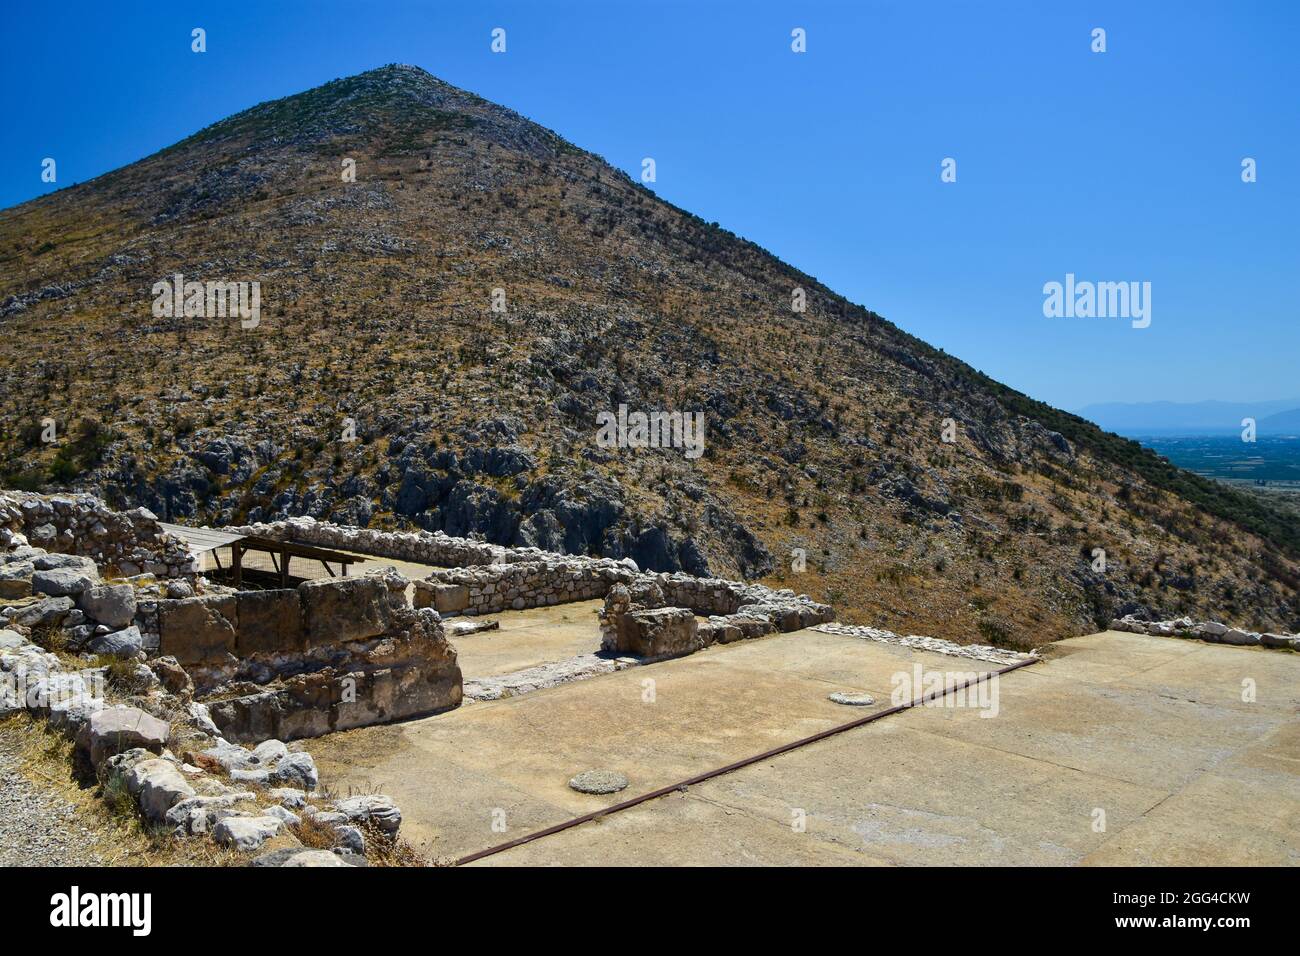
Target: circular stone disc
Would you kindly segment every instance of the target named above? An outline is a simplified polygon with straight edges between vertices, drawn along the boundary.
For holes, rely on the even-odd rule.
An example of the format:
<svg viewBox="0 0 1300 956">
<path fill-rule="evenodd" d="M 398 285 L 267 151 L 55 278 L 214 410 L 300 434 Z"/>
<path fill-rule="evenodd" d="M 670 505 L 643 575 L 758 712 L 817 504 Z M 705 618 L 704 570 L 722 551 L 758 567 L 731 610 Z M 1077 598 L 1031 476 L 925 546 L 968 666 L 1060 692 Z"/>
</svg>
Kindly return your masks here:
<svg viewBox="0 0 1300 956">
<path fill-rule="evenodd" d="M 867 694 L 851 694 L 836 692 L 829 695 L 828 699 L 835 703 L 850 706 L 867 706 L 875 703 L 874 698 Z"/>
<path fill-rule="evenodd" d="M 628 786 L 628 780 L 623 774 L 608 770 L 589 770 L 578 774 L 568 781 L 568 785 L 576 791 L 591 794 L 603 794 L 614 793 L 622 790 Z"/>
</svg>

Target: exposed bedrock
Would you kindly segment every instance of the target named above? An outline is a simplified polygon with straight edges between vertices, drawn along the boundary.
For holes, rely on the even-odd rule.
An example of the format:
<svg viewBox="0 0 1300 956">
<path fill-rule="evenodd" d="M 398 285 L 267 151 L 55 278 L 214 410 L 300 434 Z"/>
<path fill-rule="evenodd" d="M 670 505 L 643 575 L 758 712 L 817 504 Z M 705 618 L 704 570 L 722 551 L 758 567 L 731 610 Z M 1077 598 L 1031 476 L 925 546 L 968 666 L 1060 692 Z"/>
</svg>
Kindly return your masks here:
<svg viewBox="0 0 1300 956">
<path fill-rule="evenodd" d="M 619 482 L 592 474 L 568 479 L 536 474 L 537 464 L 510 427 L 497 433 L 473 435 L 479 442 L 456 451 L 395 437 L 388 458 L 375 474 L 339 476 L 335 483 L 313 483 L 302 489 L 281 487 L 281 450 L 272 441 L 246 441 L 234 436 L 197 435 L 180 441 L 188 453 L 146 487 L 126 485 L 127 474 L 107 473 L 103 482 L 122 496 L 143 501 L 168 520 L 185 522 L 215 506 L 221 523 L 232 523 L 245 508 L 251 523 L 307 516 L 365 527 L 372 518 L 374 503 L 417 528 L 459 536 L 477 536 L 505 546 L 532 547 L 569 554 L 634 559 L 642 569 L 708 575 L 722 569 L 750 579 L 768 574 L 775 567 L 771 553 L 734 513 L 706 489 L 694 487 L 673 517 L 648 516 L 636 511 Z M 224 498 L 213 499 L 219 486 L 230 489 Z"/>
</svg>

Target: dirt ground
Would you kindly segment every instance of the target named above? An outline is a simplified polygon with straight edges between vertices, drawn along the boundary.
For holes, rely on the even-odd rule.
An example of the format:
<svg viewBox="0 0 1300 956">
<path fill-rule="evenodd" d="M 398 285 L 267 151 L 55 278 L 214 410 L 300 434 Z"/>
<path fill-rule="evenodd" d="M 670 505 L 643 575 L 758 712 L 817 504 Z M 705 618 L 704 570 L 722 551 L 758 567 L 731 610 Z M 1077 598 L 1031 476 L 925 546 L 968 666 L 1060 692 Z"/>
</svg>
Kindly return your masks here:
<svg viewBox="0 0 1300 956">
<path fill-rule="evenodd" d="M 545 664 L 600 650 L 600 632 L 596 612 L 604 604 L 600 599 L 541 608 L 464 618 L 469 621 L 497 622 L 500 628 L 453 639 L 465 680 L 512 673 Z"/>
</svg>

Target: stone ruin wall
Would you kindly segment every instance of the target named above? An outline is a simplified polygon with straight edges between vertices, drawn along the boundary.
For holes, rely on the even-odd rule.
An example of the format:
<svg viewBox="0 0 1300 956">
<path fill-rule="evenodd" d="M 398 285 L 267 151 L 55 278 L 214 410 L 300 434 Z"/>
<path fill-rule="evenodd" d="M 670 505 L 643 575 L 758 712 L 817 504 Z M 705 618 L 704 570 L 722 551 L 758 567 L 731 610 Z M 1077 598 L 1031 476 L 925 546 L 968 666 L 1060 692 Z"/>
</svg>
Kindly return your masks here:
<svg viewBox="0 0 1300 956">
<path fill-rule="evenodd" d="M 479 565 L 516 563 L 564 556 L 534 548 L 507 548 L 471 539 L 450 537 L 440 532 L 392 532 L 318 522 L 308 516 L 265 523 L 228 527 L 221 530 L 387 558 L 449 568 Z"/>
<path fill-rule="evenodd" d="M 508 548 L 431 532 L 391 532 L 335 526 L 305 517 L 233 530 L 270 538 L 440 566 L 425 579 L 413 581 L 415 607 L 435 609 L 441 615 L 479 615 L 605 598 L 619 585 L 631 591 L 633 612 L 676 608 L 690 613 L 646 618 L 662 634 L 661 619 L 672 619 L 680 630 L 690 618 L 691 638 L 652 640 L 631 636 L 606 640 L 606 650 L 640 654 L 638 647 L 655 647 L 650 656 L 664 656 L 666 646 L 691 649 L 770 633 L 791 631 L 834 620 L 834 609 L 791 591 L 723 579 L 699 578 L 681 573 L 642 573 L 632 561 L 557 554 L 534 548 Z M 695 616 L 710 618 L 698 625 Z"/>
<path fill-rule="evenodd" d="M 270 739 L 289 740 L 429 714 L 456 707 L 461 701 L 463 677 L 436 612 L 411 607 L 406 597 L 407 578 L 393 572 L 347 579 L 308 581 L 293 589 L 239 592 L 156 602 L 160 653 L 175 658 L 194 680 L 196 697 L 206 703 L 212 719 L 226 738 L 239 741 Z"/>
<path fill-rule="evenodd" d="M 51 552 L 91 557 L 97 565 L 115 569 L 123 578 L 147 572 L 161 578 L 193 577 L 198 569 L 183 540 L 163 530 L 156 516 L 143 507 L 121 512 L 110 509 L 99 499 L 87 494 L 77 494 L 48 496 L 20 491 L 4 491 L 0 496 L 0 547 L 13 547 L 14 535 L 20 535 L 33 546 Z"/>
<path fill-rule="evenodd" d="M 631 654 L 654 660 L 688 654 L 705 647 L 823 624 L 834 619 L 835 611 L 803 594 L 719 578 L 699 578 L 683 573 L 645 573 L 632 561 L 558 554 L 533 548 L 507 548 L 426 531 L 390 532 L 332 526 L 305 517 L 237 529 L 264 537 L 436 565 L 426 579 L 413 581 L 415 607 L 435 609 L 440 615 L 479 615 L 605 598 L 601 615 L 602 649 L 612 654 Z"/>
<path fill-rule="evenodd" d="M 454 648 L 447 640 L 440 615 L 475 615 L 606 598 L 617 588 L 629 589 L 637 600 L 630 613 L 664 612 L 628 619 L 627 636 L 653 630 L 656 637 L 606 641 L 606 649 L 654 658 L 775 631 L 789 631 L 832 619 L 834 612 L 802 595 L 732 581 L 640 572 L 633 561 L 562 555 L 533 548 L 509 548 L 428 532 L 390 532 L 330 525 L 305 517 L 229 530 L 440 567 L 415 583 L 396 572 L 305 582 L 295 589 L 234 591 L 203 582 L 183 541 L 165 532 L 147 511 L 114 512 L 89 495 L 51 496 L 5 493 L 0 494 L 0 542 L 15 558 L 3 572 L 5 592 L 27 603 L 7 610 L 9 623 L 64 627 L 80 650 L 175 662 L 224 735 L 233 740 L 292 739 L 437 712 L 460 704 L 463 686 Z M 26 531 L 85 560 L 74 568 L 44 573 L 26 541 Z M 102 583 L 94 566 L 112 568 L 120 580 Z M 55 575 L 64 589 L 39 594 Z M 691 632 L 685 638 L 659 619 Z"/>
<path fill-rule="evenodd" d="M 441 614 L 483 615 L 508 610 L 519 610 L 603 598 L 614 584 L 632 582 L 638 573 L 626 564 L 606 559 L 590 560 L 560 558 L 556 560 L 533 560 L 510 564 L 498 564 L 479 567 L 441 569 L 433 571 L 427 579 L 415 581 L 415 605 L 434 607 Z"/>
</svg>

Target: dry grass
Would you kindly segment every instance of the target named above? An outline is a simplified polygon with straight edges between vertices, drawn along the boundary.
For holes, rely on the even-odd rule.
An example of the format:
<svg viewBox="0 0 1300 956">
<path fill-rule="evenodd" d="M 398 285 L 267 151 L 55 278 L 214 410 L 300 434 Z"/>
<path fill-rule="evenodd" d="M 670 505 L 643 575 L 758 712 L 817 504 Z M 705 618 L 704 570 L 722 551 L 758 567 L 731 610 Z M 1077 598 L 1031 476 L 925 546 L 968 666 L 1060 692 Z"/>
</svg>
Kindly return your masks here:
<svg viewBox="0 0 1300 956">
<path fill-rule="evenodd" d="M 168 828 L 150 825 L 141 819 L 130 796 L 114 787 L 85 786 L 75 778 L 72 769 L 72 743 L 62 735 L 48 730 L 39 720 L 21 713 L 0 722 L 0 732 L 14 742 L 19 772 L 41 788 L 51 791 L 75 807 L 79 822 L 93 833 L 93 850 L 108 866 L 239 866 L 246 860 L 238 854 L 221 848 L 206 839 L 181 839 L 173 836 Z"/>
<path fill-rule="evenodd" d="M 441 864 L 429 860 L 399 836 L 395 838 L 389 836 L 371 822 L 354 823 L 361 831 L 365 840 L 367 861 L 370 866 L 393 867 L 422 867 Z M 333 826 L 302 815 L 301 822 L 291 828 L 294 836 L 307 848 L 330 850 L 339 845 L 339 837 Z M 349 796 L 379 792 L 373 789 L 355 790 L 349 788 Z M 330 791 L 324 791 L 324 797 L 330 801 L 336 798 Z"/>
<path fill-rule="evenodd" d="M 252 857 L 219 847 L 206 837 L 177 838 L 167 826 L 151 825 L 140 817 L 135 802 L 118 781 L 88 785 L 78 780 L 72 769 L 73 743 L 59 733 L 49 731 L 41 721 L 23 713 L 0 721 L 0 732 L 14 743 L 18 770 L 32 782 L 74 805 L 80 822 L 93 833 L 93 851 L 110 866 L 242 866 Z M 430 861 L 400 837 L 392 839 L 371 823 L 359 824 L 366 839 L 366 858 L 370 866 L 415 867 L 442 865 L 447 861 Z M 331 849 L 339 844 L 338 834 L 329 826 L 304 817 L 299 824 L 288 829 L 292 839 L 309 849 Z M 254 801 L 259 811 L 277 803 L 260 791 Z M 203 765 L 215 762 L 196 753 L 188 753 L 187 762 Z M 214 776 L 225 776 L 224 768 L 216 764 Z M 349 796 L 376 791 L 349 791 Z M 333 799 L 328 790 L 322 796 Z"/>
<path fill-rule="evenodd" d="M 304 847 L 312 849 L 331 849 L 339 844 L 338 834 L 332 826 L 304 816 L 299 824 L 292 827 L 294 834 Z"/>
<path fill-rule="evenodd" d="M 390 838 L 371 823 L 366 823 L 360 826 L 366 840 L 366 856 L 370 866 L 391 867 L 426 867 L 434 864 L 424 857 L 412 846 L 400 837 Z"/>
<path fill-rule="evenodd" d="M 158 488 L 173 469 L 193 470 L 192 450 L 215 437 L 274 442 L 289 453 L 243 477 L 207 474 L 210 491 L 188 502 L 192 523 L 238 523 L 279 496 L 321 486 L 327 506 L 355 493 L 371 500 L 373 527 L 410 526 L 377 478 L 394 439 L 458 453 L 484 444 L 478 426 L 487 413 L 529 423 L 519 440 L 536 461 L 526 479 L 585 484 L 589 472 L 620 484 L 627 522 L 663 519 L 677 541 L 691 532 L 719 574 L 735 577 L 734 546 L 708 519 L 712 504 L 731 512 L 784 564 L 792 547 L 807 548 L 811 568 L 794 587 L 833 601 L 846 619 L 966 641 L 979 640 L 983 613 L 969 606 L 968 593 L 984 587 L 1002 595 L 989 611 L 1008 625 L 1011 638 L 1037 643 L 1095 627 L 1111 598 L 1089 580 L 1080 554 L 1105 544 L 1115 600 L 1276 628 L 1292 615 L 1295 559 L 1263 556 L 1264 542 L 1133 475 L 1136 452 L 1096 439 L 1067 464 L 1040 450 L 1021 428 L 1018 408 L 972 372 L 839 299 L 757 249 L 681 214 L 593 158 L 569 149 L 554 155 L 503 148 L 472 130 L 448 129 L 443 115 L 426 116 L 427 130 L 395 150 L 392 129 L 418 121 L 400 98 L 343 122 L 322 149 L 331 158 L 345 148 L 368 173 L 352 190 L 304 168 L 295 148 L 258 140 L 249 155 L 266 198 L 243 191 L 226 158 L 267 131 L 247 130 L 226 141 L 196 140 L 98 180 L 7 211 L 0 219 L 0 297 L 77 282 L 73 296 L 43 300 L 10 316 L 0 349 L 12 377 L 0 394 L 0 468 L 13 485 L 103 484 L 111 503 L 136 505 L 140 487 Z M 157 278 L 195 261 L 222 262 L 226 277 L 263 276 L 264 320 L 254 336 L 220 321 L 154 320 L 146 291 Z M 671 454 L 592 455 L 590 409 L 612 401 L 630 395 L 644 408 L 710 408 L 708 453 L 695 465 Z M 906 476 L 926 498 L 945 500 L 963 517 L 959 524 L 925 512 L 882 490 L 883 475 Z M 77 448 L 43 443 L 31 425 L 53 415 L 70 435 L 83 417 L 100 423 Z M 227 202 L 158 220 L 205 173 Z M 514 482 L 478 474 L 465 476 L 509 511 L 523 498 Z M 1152 571 L 1162 553 L 1169 568 L 1199 563 L 1195 590 L 1180 590 Z M 978 423 L 981 441 L 939 442 L 941 419 Z M 337 425 L 345 414 L 363 424 L 363 440 L 340 448 Z M 505 281 L 509 314 L 490 315 L 483 291 Z M 788 311 L 791 285 L 810 290 L 807 314 Z M 409 254 L 377 251 L 367 237 L 391 234 Z M 362 189 L 374 194 L 374 208 L 345 204 Z M 129 261 L 100 273 L 106 262 L 129 248 Z"/>
<path fill-rule="evenodd" d="M 357 824 L 365 839 L 366 857 L 369 867 L 423 867 L 440 864 L 431 862 L 423 856 L 411 845 L 399 837 L 391 838 L 371 822 Z M 293 834 L 303 846 L 312 849 L 331 850 L 340 844 L 338 834 L 332 826 L 304 816 L 299 823 L 291 828 Z"/>
</svg>

